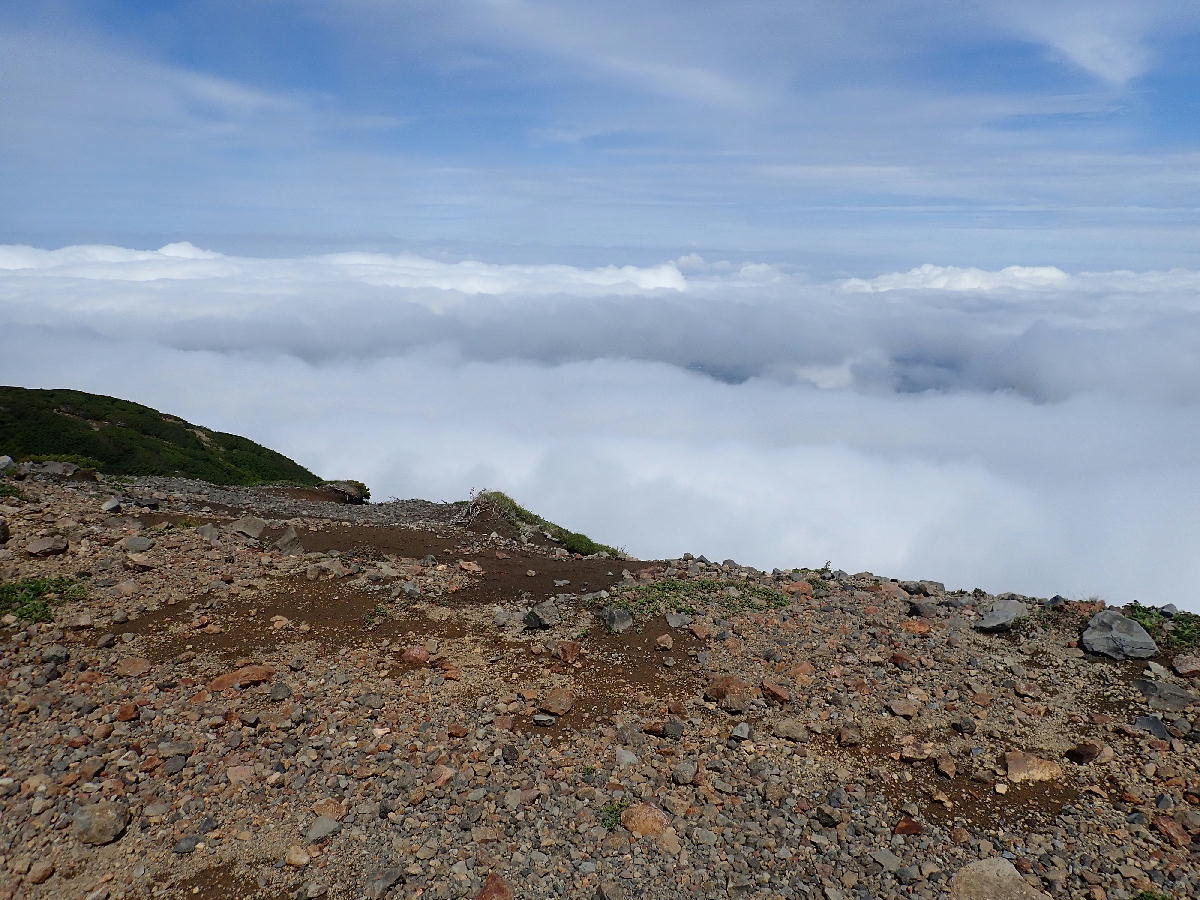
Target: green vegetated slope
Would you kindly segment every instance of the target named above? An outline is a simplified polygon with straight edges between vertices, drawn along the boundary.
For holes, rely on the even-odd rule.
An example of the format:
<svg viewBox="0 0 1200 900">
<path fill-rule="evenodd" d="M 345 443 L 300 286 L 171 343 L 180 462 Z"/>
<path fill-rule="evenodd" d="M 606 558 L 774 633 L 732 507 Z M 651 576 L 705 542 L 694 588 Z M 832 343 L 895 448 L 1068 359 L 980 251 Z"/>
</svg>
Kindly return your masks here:
<svg viewBox="0 0 1200 900">
<path fill-rule="evenodd" d="M 515 524 L 522 523 L 545 532 L 561 542 L 568 551 L 585 555 L 590 555 L 600 552 L 606 552 L 613 556 L 618 556 L 621 551 L 610 546 L 598 543 L 584 534 L 572 532 L 527 510 L 506 494 L 498 491 L 483 491 L 477 497 L 488 502 L 502 515 Z"/>
<path fill-rule="evenodd" d="M 314 485 L 322 480 L 289 458 L 245 438 L 204 428 L 126 400 L 67 389 L 40 390 L 0 386 L 0 452 L 18 460 L 43 457 L 63 459 L 110 474 L 185 476 L 220 484 L 246 485 L 279 482 Z"/>
</svg>

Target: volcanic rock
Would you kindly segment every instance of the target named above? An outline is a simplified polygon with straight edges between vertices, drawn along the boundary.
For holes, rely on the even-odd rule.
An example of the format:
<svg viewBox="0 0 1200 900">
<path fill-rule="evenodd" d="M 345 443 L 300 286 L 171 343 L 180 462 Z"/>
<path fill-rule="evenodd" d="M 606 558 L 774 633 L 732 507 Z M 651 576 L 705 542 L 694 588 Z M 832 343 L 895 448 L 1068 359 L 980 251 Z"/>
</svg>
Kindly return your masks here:
<svg viewBox="0 0 1200 900">
<path fill-rule="evenodd" d="M 1094 614 L 1081 638 L 1082 645 L 1087 651 L 1106 655 L 1118 660 L 1130 658 L 1147 658 L 1158 653 L 1158 646 L 1141 625 L 1114 609 L 1106 609 Z"/>
<path fill-rule="evenodd" d="M 1006 859 L 996 857 L 970 863 L 957 871 L 950 883 L 950 900 L 1050 900 L 1049 895 L 1034 889 L 1024 880 L 1013 864 Z"/>
<path fill-rule="evenodd" d="M 76 813 L 72 822 L 72 833 L 76 839 L 85 844 L 96 846 L 106 845 L 114 842 L 123 835 L 129 823 L 129 812 L 126 804 L 116 801 L 102 801 L 97 803 L 81 806 Z"/>
</svg>

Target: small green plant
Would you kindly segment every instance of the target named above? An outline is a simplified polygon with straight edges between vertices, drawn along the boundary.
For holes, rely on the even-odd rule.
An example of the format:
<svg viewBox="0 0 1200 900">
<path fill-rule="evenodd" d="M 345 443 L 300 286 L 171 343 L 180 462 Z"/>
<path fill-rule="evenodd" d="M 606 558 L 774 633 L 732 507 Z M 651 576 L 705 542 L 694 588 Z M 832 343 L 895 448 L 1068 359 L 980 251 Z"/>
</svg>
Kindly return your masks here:
<svg viewBox="0 0 1200 900">
<path fill-rule="evenodd" d="M 1134 896 L 1133 900 L 1172 900 L 1172 896 L 1152 890 L 1143 890 Z"/>
<path fill-rule="evenodd" d="M 609 803 L 601 808 L 599 820 L 601 825 L 606 829 L 610 831 L 614 829 L 620 824 L 622 813 L 631 806 L 631 802 L 627 800 L 617 800 Z"/>
<path fill-rule="evenodd" d="M 0 483 L 0 498 L 11 498 L 24 501 L 26 498 L 22 492 L 12 484 Z"/>
<path fill-rule="evenodd" d="M 521 506 L 512 498 L 500 491 L 482 491 L 474 496 L 474 501 L 484 501 L 489 504 L 498 512 L 514 524 L 531 526 L 550 535 L 562 544 L 569 552 L 584 555 L 593 555 L 600 552 L 605 552 L 614 557 L 620 556 L 620 551 L 616 548 L 596 542 L 586 535 L 570 531 L 535 514 Z"/>
<path fill-rule="evenodd" d="M 364 628 L 368 629 L 372 629 L 380 622 L 388 618 L 389 611 L 386 605 L 381 602 L 376 604 L 373 610 L 366 612 L 363 617 Z"/>
<path fill-rule="evenodd" d="M 11 613 L 21 620 L 36 622 L 47 622 L 53 620 L 52 604 L 61 599 L 81 599 L 84 595 L 84 587 L 75 579 L 60 576 L 55 578 L 35 577 L 0 585 L 0 615 Z"/>
<path fill-rule="evenodd" d="M 682 579 L 667 578 L 659 581 L 638 585 L 616 600 L 615 604 L 635 615 L 654 615 L 669 612 L 694 613 L 703 605 L 720 607 L 730 614 L 749 610 L 760 611 L 785 607 L 791 602 L 785 595 L 762 585 L 709 578 Z"/>
<path fill-rule="evenodd" d="M 829 590 L 832 586 L 832 580 L 833 574 L 830 560 L 826 560 L 821 568 L 809 574 L 805 578 L 814 590 Z"/>
<path fill-rule="evenodd" d="M 1200 647 L 1200 615 L 1188 612 L 1178 612 L 1173 617 L 1163 614 L 1160 610 L 1135 602 L 1123 611 L 1127 617 L 1135 621 L 1144 628 L 1161 648 L 1173 651 Z"/>
<path fill-rule="evenodd" d="M 582 771 L 582 775 L 585 780 L 589 779 L 593 777 L 596 771 L 596 767 L 589 765 L 583 767 Z"/>
<path fill-rule="evenodd" d="M 38 463 L 51 462 L 58 462 L 69 463 L 83 469 L 100 470 L 104 468 L 104 463 L 92 457 L 76 454 L 41 454 L 23 456 L 21 461 Z"/>
</svg>

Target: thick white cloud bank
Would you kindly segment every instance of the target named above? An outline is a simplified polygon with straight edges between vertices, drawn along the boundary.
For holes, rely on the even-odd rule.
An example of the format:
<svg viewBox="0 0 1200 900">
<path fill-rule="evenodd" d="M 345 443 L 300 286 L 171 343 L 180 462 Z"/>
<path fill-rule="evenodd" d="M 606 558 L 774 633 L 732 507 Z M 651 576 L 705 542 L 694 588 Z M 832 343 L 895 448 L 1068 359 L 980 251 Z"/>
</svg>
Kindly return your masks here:
<svg viewBox="0 0 1200 900">
<path fill-rule="evenodd" d="M 503 488 L 544 514 L 646 558 L 693 551 L 767 567 L 822 564 L 990 589 L 1200 606 L 1200 273 L 1191 271 L 1072 273 L 1041 265 L 989 271 L 936 266 L 822 283 L 785 268 L 708 261 L 693 255 L 651 267 L 518 265 L 365 253 L 270 259 L 233 257 L 176 242 L 153 252 L 98 245 L 55 250 L 0 245 L 0 382 L 35 387 L 72 387 L 125 397 L 269 444 L 327 476 L 362 477 L 376 495 L 458 499 L 474 488 Z"/>
</svg>

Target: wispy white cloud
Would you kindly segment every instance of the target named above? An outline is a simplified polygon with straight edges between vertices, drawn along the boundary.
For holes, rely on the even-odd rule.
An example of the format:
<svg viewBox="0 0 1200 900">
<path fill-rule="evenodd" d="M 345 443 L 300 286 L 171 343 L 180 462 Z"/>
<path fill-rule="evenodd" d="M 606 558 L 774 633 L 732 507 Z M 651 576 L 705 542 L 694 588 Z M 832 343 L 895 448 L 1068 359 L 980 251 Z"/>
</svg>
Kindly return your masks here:
<svg viewBox="0 0 1200 900">
<path fill-rule="evenodd" d="M 1200 13 L 1194 4 L 1172 0 L 1148 0 L 1131 4 L 1123 0 L 1007 0 L 992 5 L 991 13 L 996 21 L 1010 25 L 1022 33 L 1052 49 L 1067 62 L 1101 81 L 1118 86 L 1122 86 L 1146 73 L 1155 61 L 1150 44 L 1152 37 L 1166 29 L 1195 28 L 1200 19 Z"/>
<path fill-rule="evenodd" d="M 924 264 L 905 273 L 891 273 L 868 279 L 847 279 L 840 285 L 843 291 L 872 293 L 902 289 L 932 289 L 962 291 L 984 291 L 1004 288 L 1015 289 L 1040 288 L 1065 285 L 1071 278 L 1059 268 L 1048 266 L 1010 266 L 998 271 L 987 271 L 976 268 L 965 268 Z"/>
</svg>

